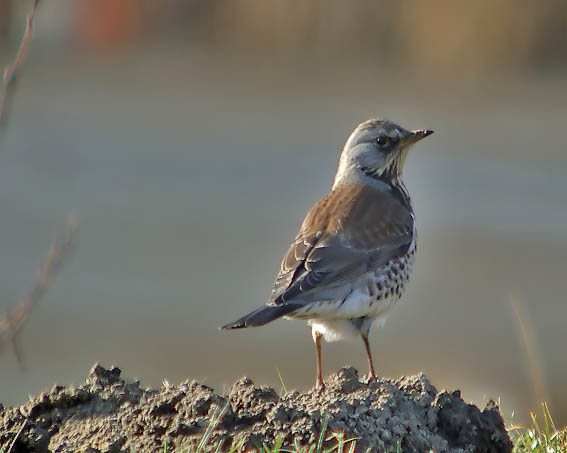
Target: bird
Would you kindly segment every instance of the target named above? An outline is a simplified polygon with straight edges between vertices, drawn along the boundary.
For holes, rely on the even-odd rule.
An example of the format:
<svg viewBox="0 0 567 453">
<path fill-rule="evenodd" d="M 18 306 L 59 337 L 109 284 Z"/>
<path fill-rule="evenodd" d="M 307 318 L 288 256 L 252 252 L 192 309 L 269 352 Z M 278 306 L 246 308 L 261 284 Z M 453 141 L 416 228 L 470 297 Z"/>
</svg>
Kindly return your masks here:
<svg viewBox="0 0 567 453">
<path fill-rule="evenodd" d="M 283 259 L 269 299 L 266 304 L 231 323 L 224 325 L 220 329 L 237 329 L 261 326 L 280 318 L 307 320 L 316 348 L 316 388 L 325 390 L 321 361 L 321 339 L 328 342 L 360 337 L 364 344 L 368 360 L 369 380 L 375 380 L 376 376 L 369 340 L 369 333 L 373 325 L 383 325 L 387 316 L 406 288 L 415 259 L 417 234 L 415 217 L 410 196 L 402 180 L 402 170 L 409 151 L 415 143 L 433 133 L 430 129 L 408 130 L 388 120 L 370 119 L 359 124 L 349 136 L 340 155 L 338 167 L 330 192 L 310 209 Z"/>
</svg>

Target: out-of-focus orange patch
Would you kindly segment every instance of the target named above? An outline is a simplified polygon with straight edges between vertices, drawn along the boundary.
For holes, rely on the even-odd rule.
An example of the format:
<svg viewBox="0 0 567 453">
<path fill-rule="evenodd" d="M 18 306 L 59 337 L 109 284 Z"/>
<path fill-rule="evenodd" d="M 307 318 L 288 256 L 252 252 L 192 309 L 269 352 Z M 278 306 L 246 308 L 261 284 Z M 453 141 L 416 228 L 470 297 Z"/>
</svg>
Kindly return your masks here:
<svg viewBox="0 0 567 453">
<path fill-rule="evenodd" d="M 77 7 L 77 34 L 83 42 L 97 50 L 107 50 L 126 45 L 137 37 L 140 26 L 140 17 L 139 2 L 135 0 L 83 0 Z"/>
</svg>

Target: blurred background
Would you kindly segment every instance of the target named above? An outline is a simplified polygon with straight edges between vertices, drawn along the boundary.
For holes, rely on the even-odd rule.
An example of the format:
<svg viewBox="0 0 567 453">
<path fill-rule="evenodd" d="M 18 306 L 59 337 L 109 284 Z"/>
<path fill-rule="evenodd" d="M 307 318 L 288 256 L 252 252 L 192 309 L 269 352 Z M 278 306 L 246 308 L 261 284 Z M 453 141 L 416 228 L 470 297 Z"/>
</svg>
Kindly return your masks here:
<svg viewBox="0 0 567 453">
<path fill-rule="evenodd" d="M 495 0 L 474 2 L 227 0 L 52 0 L 39 3 L 34 37 L 11 104 L 7 126 L 0 137 L 0 282 L 0 308 L 9 310 L 25 293 L 52 240 L 72 211 L 79 217 L 80 247 L 28 320 L 21 339 L 27 372 L 22 371 L 9 347 L 0 358 L 0 402 L 22 404 L 29 395 L 58 384 L 81 383 L 93 363 L 115 364 L 150 387 L 194 377 L 221 391 L 242 375 L 280 389 L 279 370 L 288 388 L 308 389 L 315 379 L 315 350 L 305 322 L 281 321 L 264 328 L 234 332 L 217 331 L 217 327 L 265 303 L 281 259 L 309 207 L 329 190 L 341 147 L 354 125 L 372 116 L 387 117 L 409 128 L 431 128 L 437 133 L 418 145 L 406 164 L 405 179 L 413 199 L 419 227 L 417 264 L 409 289 L 383 329 L 376 329 L 371 341 L 379 375 L 392 377 L 424 371 L 438 388 L 462 389 L 464 398 L 482 404 L 489 398 L 501 398 L 504 414 L 522 422 L 546 398 L 558 424 L 567 424 L 566 359 L 567 167 L 567 3 L 563 1 Z M 0 0 L 0 67 L 11 62 L 20 43 L 31 1 Z M 352 364 L 365 374 L 367 366 L 362 342 L 324 345 L 324 373 Z"/>
</svg>

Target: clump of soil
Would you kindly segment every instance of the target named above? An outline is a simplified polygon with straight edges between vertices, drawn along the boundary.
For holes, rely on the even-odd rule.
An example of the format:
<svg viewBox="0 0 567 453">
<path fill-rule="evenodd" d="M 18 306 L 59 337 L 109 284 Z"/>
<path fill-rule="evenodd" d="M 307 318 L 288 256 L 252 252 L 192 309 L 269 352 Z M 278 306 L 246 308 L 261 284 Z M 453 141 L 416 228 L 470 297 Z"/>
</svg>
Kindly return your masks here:
<svg viewBox="0 0 567 453">
<path fill-rule="evenodd" d="M 344 368 L 327 379 L 325 391 L 292 392 L 281 396 L 272 388 L 255 386 L 250 379 L 244 378 L 234 383 L 227 395 L 221 396 L 208 387 L 193 381 L 186 381 L 176 386 L 166 384 L 160 390 L 142 389 L 138 383 L 122 379 L 120 369 L 94 365 L 84 385 L 77 387 L 56 386 L 50 391 L 39 395 L 20 407 L 0 408 L 0 450 L 7 452 L 14 441 L 11 452 L 21 451 L 40 452 L 161 452 L 166 443 L 169 451 L 181 451 L 202 437 L 213 416 L 230 401 L 209 442 L 216 447 L 223 440 L 222 452 L 237 444 L 244 449 L 273 444 L 276 439 L 285 437 L 284 445 L 307 445 L 316 443 L 325 417 L 329 414 L 328 432 L 341 432 L 359 438 L 357 451 L 364 451 L 371 445 L 373 452 L 394 451 L 399 440 L 404 452 L 425 452 L 431 449 L 437 452 L 510 452 L 512 447 L 497 407 L 491 402 L 482 412 L 475 406 L 464 403 L 459 392 L 438 392 L 423 374 L 394 380 L 384 379 L 369 383 L 361 381 L 355 368 Z"/>
</svg>

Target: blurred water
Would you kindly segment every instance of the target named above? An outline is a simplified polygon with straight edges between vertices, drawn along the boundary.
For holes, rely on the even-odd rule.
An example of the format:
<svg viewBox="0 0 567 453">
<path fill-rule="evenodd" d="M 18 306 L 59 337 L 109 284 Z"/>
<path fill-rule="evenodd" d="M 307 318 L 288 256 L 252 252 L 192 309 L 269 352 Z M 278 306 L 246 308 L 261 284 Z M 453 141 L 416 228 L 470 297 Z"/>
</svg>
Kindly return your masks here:
<svg viewBox="0 0 567 453">
<path fill-rule="evenodd" d="M 537 403 L 524 353 L 508 303 L 510 295 L 520 298 L 536 333 L 541 363 L 558 423 L 567 422 L 567 397 L 562 387 L 567 375 L 564 324 L 567 312 L 563 291 L 567 253 L 567 173 L 564 126 L 567 111 L 558 96 L 564 83 L 549 78 L 471 82 L 451 88 L 363 66 L 355 76 L 346 69 L 312 68 L 307 72 L 293 65 L 243 61 L 158 49 L 112 59 L 83 59 L 75 55 L 44 62 L 39 54 L 20 84 L 9 129 L 0 142 L 0 173 L 2 306 L 8 307 L 23 294 L 52 239 L 71 211 L 79 214 L 80 248 L 29 320 L 22 337 L 28 373 L 20 372 L 11 351 L 0 362 L 0 402 L 14 404 L 54 383 L 80 383 L 94 361 L 119 364 L 127 374 L 155 387 L 164 377 L 176 382 L 192 376 L 221 389 L 245 373 L 259 383 L 279 387 L 278 368 L 288 387 L 306 389 L 314 379 L 314 350 L 307 327 L 303 322 L 280 321 L 269 327 L 232 333 L 218 331 L 216 327 L 262 304 L 268 295 L 281 258 L 308 208 L 330 187 L 340 148 L 356 122 L 382 114 L 410 128 L 428 127 L 437 131 L 409 157 L 405 178 L 413 198 L 419 225 L 419 252 L 414 276 L 403 302 L 394 311 L 385 328 L 375 331 L 372 341 L 379 374 L 393 377 L 424 370 L 440 388 L 462 388 L 467 399 L 501 398 L 508 415 L 514 408 L 522 420 Z M 348 363 L 366 371 L 363 344 L 345 343 L 324 346 L 324 367 L 327 374 Z"/>
</svg>

